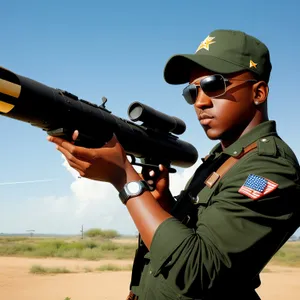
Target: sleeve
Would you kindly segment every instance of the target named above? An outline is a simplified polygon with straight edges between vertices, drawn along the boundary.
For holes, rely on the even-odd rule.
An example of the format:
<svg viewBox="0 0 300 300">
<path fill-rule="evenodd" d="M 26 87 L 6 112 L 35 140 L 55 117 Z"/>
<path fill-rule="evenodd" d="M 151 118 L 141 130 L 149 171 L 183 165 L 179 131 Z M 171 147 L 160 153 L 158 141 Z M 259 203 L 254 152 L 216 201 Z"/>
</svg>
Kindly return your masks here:
<svg viewBox="0 0 300 300">
<path fill-rule="evenodd" d="M 210 205 L 198 216 L 197 226 L 195 230 L 188 228 L 173 218 L 167 220 L 160 225 L 155 234 L 150 249 L 150 256 L 154 275 L 163 274 L 168 274 L 168 283 L 185 295 L 193 294 L 195 290 L 208 291 L 211 287 L 225 284 L 235 286 L 239 282 L 243 283 L 250 280 L 258 274 L 283 243 L 287 240 L 299 224 L 299 209 L 300 199 L 298 171 L 286 159 L 262 156 L 255 154 L 245 158 L 241 164 L 237 164 L 224 176 L 210 201 Z M 255 200 L 239 192 L 250 173 L 271 180 L 279 185 L 269 193 Z M 296 218 L 297 211 L 297 221 L 293 226 L 291 225 Z"/>
</svg>

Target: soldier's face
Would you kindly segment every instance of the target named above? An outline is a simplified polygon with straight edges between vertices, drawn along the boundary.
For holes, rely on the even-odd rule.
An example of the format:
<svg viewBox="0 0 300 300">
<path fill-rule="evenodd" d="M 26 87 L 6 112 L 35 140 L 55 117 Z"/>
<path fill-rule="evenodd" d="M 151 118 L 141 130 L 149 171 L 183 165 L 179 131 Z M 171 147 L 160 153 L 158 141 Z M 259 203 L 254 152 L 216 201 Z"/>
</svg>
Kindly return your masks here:
<svg viewBox="0 0 300 300">
<path fill-rule="evenodd" d="M 226 85 L 226 90 L 223 95 L 215 97 L 210 97 L 204 93 L 200 86 L 198 87 L 197 96 L 195 99 L 194 106 L 197 116 L 208 137 L 214 140 L 219 139 L 222 141 L 229 141 L 238 138 L 244 131 L 251 122 L 256 112 L 253 96 L 253 82 L 246 81 L 253 78 L 249 72 L 242 72 L 223 76 L 229 80 Z M 209 71 L 196 70 L 191 74 L 190 82 L 198 85 L 200 81 L 210 75 L 216 74 Z M 213 89 L 213 85 L 209 88 Z"/>
</svg>

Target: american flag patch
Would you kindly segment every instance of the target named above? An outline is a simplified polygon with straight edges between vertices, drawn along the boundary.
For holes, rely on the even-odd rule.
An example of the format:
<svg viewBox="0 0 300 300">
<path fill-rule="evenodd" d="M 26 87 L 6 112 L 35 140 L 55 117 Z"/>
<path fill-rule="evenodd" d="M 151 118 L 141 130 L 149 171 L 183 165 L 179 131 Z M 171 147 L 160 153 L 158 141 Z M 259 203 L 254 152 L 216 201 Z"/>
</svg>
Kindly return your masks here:
<svg viewBox="0 0 300 300">
<path fill-rule="evenodd" d="M 238 192 L 249 197 L 254 200 L 256 200 L 269 193 L 275 190 L 278 186 L 278 184 L 270 180 L 263 177 L 252 174 L 250 174 L 247 178 L 245 182 Z"/>
</svg>

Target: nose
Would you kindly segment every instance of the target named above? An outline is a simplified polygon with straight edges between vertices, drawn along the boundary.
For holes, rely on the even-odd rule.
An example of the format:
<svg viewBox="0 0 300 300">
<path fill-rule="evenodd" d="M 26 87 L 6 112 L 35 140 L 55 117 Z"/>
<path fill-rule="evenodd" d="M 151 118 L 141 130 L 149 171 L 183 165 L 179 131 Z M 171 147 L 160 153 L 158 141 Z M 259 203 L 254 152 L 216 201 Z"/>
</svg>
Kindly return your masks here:
<svg viewBox="0 0 300 300">
<path fill-rule="evenodd" d="M 204 93 L 200 87 L 198 87 L 198 91 L 196 101 L 195 99 L 194 107 L 202 110 L 209 107 L 212 107 L 212 102 L 210 97 L 209 97 Z"/>
</svg>

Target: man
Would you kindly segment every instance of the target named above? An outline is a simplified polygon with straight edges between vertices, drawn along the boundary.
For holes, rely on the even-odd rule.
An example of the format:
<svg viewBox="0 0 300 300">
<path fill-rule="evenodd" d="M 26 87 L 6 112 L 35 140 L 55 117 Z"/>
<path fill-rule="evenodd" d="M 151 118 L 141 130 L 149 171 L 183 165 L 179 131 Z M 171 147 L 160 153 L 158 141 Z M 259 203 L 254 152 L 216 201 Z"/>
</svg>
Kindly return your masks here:
<svg viewBox="0 0 300 300">
<path fill-rule="evenodd" d="M 170 299 L 260 299 L 255 290 L 260 285 L 259 274 L 266 264 L 299 226 L 300 188 L 300 171 L 298 162 L 293 152 L 277 134 L 275 121 L 269 121 L 267 111 L 268 85 L 271 69 L 269 51 L 261 41 L 240 31 L 224 30 L 215 30 L 200 44 L 195 54 L 173 56 L 168 62 L 164 72 L 165 80 L 172 84 L 190 83 L 182 90 L 185 101 L 194 106 L 198 120 L 209 138 L 220 142 L 203 161 L 184 191 L 174 200 L 168 188 L 168 175 L 165 167 L 160 166 L 160 174 L 156 182 L 156 189 L 151 192 L 127 159 L 124 151 L 115 136 L 101 149 L 88 149 L 76 146 L 59 138 L 49 137 L 49 140 L 57 144 L 57 149 L 63 153 L 71 166 L 77 170 L 81 176 L 112 183 L 119 193 L 139 231 L 141 239 L 133 268 L 131 286 L 132 298 L 141 300 Z M 73 139 L 77 138 L 79 132 L 74 132 Z"/>
</svg>

